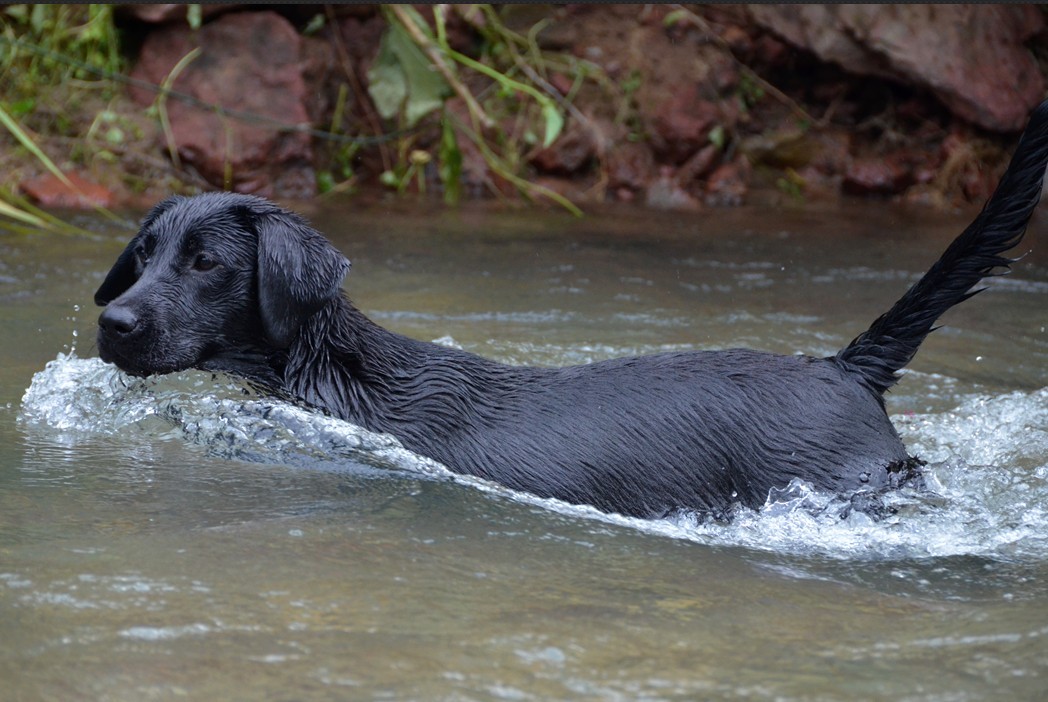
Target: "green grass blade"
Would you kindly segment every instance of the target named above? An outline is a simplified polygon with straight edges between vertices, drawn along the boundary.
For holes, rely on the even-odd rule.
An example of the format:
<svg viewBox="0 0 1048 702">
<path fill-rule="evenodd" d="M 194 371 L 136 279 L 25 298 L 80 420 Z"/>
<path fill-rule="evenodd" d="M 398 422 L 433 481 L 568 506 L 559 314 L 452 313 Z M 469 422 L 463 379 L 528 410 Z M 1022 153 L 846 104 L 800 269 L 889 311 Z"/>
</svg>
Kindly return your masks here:
<svg viewBox="0 0 1048 702">
<path fill-rule="evenodd" d="M 64 184 L 74 191 L 78 190 L 68 178 L 40 148 L 12 117 L 8 114 L 1 104 L 0 107 L 0 123 L 42 164 Z"/>
<path fill-rule="evenodd" d="M 52 229 L 52 225 L 40 218 L 28 212 L 26 212 L 10 204 L 3 200 L 0 200 L 0 214 L 41 229 Z"/>
</svg>

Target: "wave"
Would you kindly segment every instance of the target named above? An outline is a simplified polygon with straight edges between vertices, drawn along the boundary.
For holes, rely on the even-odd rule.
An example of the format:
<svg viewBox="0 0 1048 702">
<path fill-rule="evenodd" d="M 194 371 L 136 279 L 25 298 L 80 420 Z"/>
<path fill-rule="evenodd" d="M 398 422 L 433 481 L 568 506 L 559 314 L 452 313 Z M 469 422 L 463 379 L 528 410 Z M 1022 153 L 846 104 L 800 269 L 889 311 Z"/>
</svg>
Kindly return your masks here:
<svg viewBox="0 0 1048 702">
<path fill-rule="evenodd" d="M 237 380 L 196 370 L 139 380 L 96 358 L 80 359 L 74 353 L 61 354 L 35 375 L 24 396 L 19 417 L 24 424 L 45 426 L 55 439 L 74 444 L 81 437 L 125 435 L 134 431 L 145 439 L 174 438 L 202 446 L 216 456 L 267 464 L 287 464 L 310 469 L 399 471 L 459 482 L 478 490 L 586 520 L 596 520 L 670 538 L 798 555 L 814 555 L 840 559 L 901 559 L 969 555 L 1003 559 L 1048 558 L 1048 412 L 1048 389 L 994 396 L 978 394 L 959 397 L 955 408 L 942 412 L 914 413 L 892 417 L 912 452 L 928 461 L 928 490 L 902 490 L 884 496 L 885 516 L 876 520 L 838 496 L 820 493 L 799 481 L 772 495 L 761 510 L 737 509 L 728 522 L 704 522 L 685 512 L 662 520 L 633 519 L 522 493 L 473 477 L 453 474 L 439 463 L 405 449 L 398 440 L 294 404 L 261 396 Z"/>
</svg>

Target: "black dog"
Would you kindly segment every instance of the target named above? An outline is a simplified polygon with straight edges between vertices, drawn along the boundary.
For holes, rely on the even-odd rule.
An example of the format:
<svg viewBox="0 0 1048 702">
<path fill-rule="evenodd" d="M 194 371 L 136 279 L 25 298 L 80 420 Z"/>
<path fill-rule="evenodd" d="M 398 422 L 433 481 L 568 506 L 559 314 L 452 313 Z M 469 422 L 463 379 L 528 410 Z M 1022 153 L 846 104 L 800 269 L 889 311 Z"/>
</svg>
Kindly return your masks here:
<svg viewBox="0 0 1048 702">
<path fill-rule="evenodd" d="M 999 186 L 982 211 L 917 284 L 867 330 L 832 358 L 784 356 L 747 350 L 670 353 L 562 368 L 511 367 L 464 352 L 400 336 L 375 325 L 349 302 L 340 287 L 350 263 L 299 216 L 256 197 L 224 193 L 165 199 L 151 211 L 96 293 L 95 302 L 106 307 L 99 319 L 98 345 L 101 356 L 133 375 L 147 375 L 193 368 L 231 372 L 374 431 L 391 433 L 410 449 L 441 462 L 455 472 L 480 476 L 519 490 L 628 515 L 656 517 L 681 508 L 715 513 L 735 502 L 760 508 L 771 491 L 798 477 L 823 490 L 844 494 L 891 485 L 900 471 L 914 466 L 887 415 L 882 398 L 944 311 L 973 294 L 972 286 L 1011 262 L 1000 255 L 1020 241 L 1040 194 L 1048 153 L 1048 101 L 1036 111 Z"/>
</svg>

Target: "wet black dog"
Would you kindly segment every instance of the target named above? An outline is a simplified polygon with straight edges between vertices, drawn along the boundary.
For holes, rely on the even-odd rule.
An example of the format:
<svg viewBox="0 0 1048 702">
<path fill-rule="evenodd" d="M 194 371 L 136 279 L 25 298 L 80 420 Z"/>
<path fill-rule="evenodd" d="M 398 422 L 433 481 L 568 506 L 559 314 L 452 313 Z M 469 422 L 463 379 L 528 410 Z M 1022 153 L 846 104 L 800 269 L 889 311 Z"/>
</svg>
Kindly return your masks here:
<svg viewBox="0 0 1048 702">
<path fill-rule="evenodd" d="M 1048 102 L 1036 111 L 1005 175 L 986 207 L 917 284 L 867 330 L 832 358 L 784 356 L 747 350 L 659 354 L 563 368 L 512 367 L 449 348 L 400 336 L 375 325 L 349 302 L 340 288 L 350 263 L 300 217 L 259 198 L 225 193 L 165 199 L 151 211 L 96 293 L 95 301 L 106 307 L 99 319 L 98 345 L 101 356 L 131 374 L 147 375 L 193 368 L 227 371 L 372 430 L 396 435 L 409 449 L 439 461 L 455 472 L 480 476 L 519 490 L 628 515 L 655 517 L 677 509 L 719 511 L 736 502 L 761 507 L 770 491 L 800 477 L 822 490 L 845 494 L 887 486 L 912 463 L 885 411 L 883 397 L 943 312 L 973 294 L 971 287 L 1011 262 L 1000 255 L 1020 241 L 1040 194 L 1048 153 Z"/>
</svg>

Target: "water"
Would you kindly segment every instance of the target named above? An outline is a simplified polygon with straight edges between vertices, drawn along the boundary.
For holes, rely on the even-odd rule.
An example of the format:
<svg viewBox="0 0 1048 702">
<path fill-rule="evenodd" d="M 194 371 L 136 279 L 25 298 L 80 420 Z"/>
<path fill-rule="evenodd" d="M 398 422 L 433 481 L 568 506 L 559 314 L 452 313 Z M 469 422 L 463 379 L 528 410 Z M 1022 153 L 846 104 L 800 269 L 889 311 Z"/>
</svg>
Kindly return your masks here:
<svg viewBox="0 0 1048 702">
<path fill-rule="evenodd" d="M 0 324 L 11 341 L 0 352 L 0 677 L 10 699 L 431 699 L 454 700 L 917 699 L 922 700 L 1041 699 L 1048 684 L 1048 250 L 1039 219 L 1027 239 L 1036 249 L 985 294 L 952 311 L 889 399 L 889 408 L 909 448 L 929 461 L 932 492 L 894 494 L 895 514 L 875 522 L 797 484 L 759 512 L 740 512 L 731 524 L 631 520 L 525 495 L 450 473 L 386 437 L 254 394 L 233 379 L 195 372 L 134 380 L 95 359 L 93 292 L 127 236 L 94 223 L 99 241 L 0 234 Z M 882 312 L 934 258 L 966 220 L 874 206 L 792 212 L 747 210 L 680 216 L 618 210 L 586 219 L 484 211 L 398 213 L 378 206 L 357 210 L 331 206 L 308 214 L 355 262 L 346 286 L 359 306 L 385 326 L 515 363 L 562 364 L 671 349 L 749 346 L 785 353 L 832 354 Z"/>
</svg>

